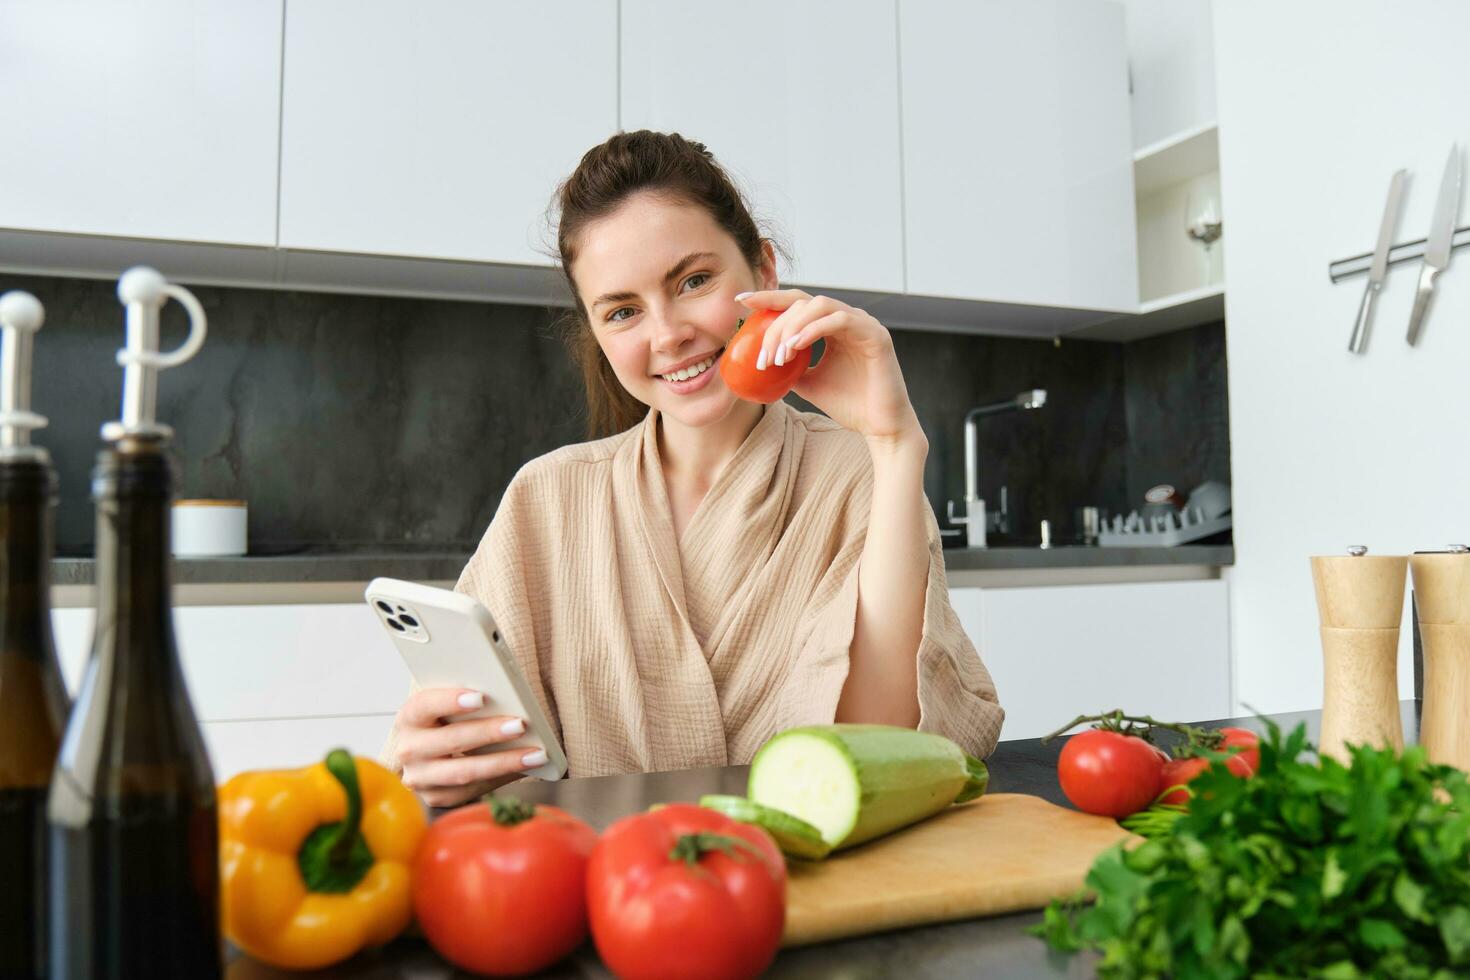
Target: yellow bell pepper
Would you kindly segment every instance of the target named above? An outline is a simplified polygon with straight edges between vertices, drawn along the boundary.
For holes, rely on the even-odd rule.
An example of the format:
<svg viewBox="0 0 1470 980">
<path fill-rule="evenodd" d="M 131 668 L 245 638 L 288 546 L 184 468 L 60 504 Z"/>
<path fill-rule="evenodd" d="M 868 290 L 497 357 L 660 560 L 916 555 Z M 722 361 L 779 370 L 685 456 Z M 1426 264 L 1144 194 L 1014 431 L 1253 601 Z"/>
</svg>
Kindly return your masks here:
<svg viewBox="0 0 1470 980">
<path fill-rule="evenodd" d="M 275 966 L 290 969 L 314 969 L 346 959 L 365 947 L 386 943 L 402 932 L 412 917 L 411 865 L 428 824 L 421 804 L 393 773 L 373 762 L 337 748 L 321 763 L 296 770 L 241 773 L 218 789 L 223 929 L 230 940 L 250 955 Z"/>
</svg>

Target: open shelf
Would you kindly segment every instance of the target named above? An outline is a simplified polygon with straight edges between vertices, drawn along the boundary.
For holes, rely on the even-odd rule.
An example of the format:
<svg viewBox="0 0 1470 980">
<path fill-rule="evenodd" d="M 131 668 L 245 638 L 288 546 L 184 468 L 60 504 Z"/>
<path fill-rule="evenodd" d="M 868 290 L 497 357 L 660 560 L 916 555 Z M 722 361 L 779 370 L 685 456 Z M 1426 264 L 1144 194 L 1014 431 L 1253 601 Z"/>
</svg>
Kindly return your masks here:
<svg viewBox="0 0 1470 980">
<path fill-rule="evenodd" d="M 1212 121 L 1179 132 L 1134 152 L 1134 171 L 1140 303 L 1137 314 L 1099 322 L 1074 335 L 1128 341 L 1220 320 L 1224 318 L 1224 271 L 1220 267 L 1223 254 L 1216 244 L 1213 261 L 1185 233 L 1187 213 L 1209 199 L 1219 206 L 1219 152 L 1218 124 Z"/>
<path fill-rule="evenodd" d="M 1135 194 L 1141 198 L 1171 184 L 1178 184 L 1218 169 L 1218 125 L 1212 122 L 1182 132 L 1138 150 L 1134 155 Z"/>
<path fill-rule="evenodd" d="M 1224 304 L 1225 286 L 1221 283 L 1189 290 L 1142 303 L 1136 316 L 1124 316 L 1104 321 L 1073 332 L 1070 336 L 1078 338 L 1127 342 L 1224 319 Z"/>
<path fill-rule="evenodd" d="M 1225 315 L 1225 284 L 1219 283 L 1163 297 L 1141 304 L 1139 317 L 1134 322 L 1138 336 L 1146 336 L 1222 320 Z"/>
</svg>

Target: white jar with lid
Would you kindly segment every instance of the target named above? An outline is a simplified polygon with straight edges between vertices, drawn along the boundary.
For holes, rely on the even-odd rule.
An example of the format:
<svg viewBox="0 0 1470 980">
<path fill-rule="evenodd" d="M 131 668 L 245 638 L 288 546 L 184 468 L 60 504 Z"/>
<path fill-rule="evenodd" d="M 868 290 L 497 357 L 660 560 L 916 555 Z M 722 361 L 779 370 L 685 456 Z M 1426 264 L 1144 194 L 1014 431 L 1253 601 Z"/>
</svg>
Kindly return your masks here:
<svg viewBox="0 0 1470 980">
<path fill-rule="evenodd" d="M 184 499 L 173 502 L 171 518 L 172 550 L 175 557 L 214 557 L 243 556 L 247 550 L 247 503 L 243 500 L 211 499 Z"/>
</svg>

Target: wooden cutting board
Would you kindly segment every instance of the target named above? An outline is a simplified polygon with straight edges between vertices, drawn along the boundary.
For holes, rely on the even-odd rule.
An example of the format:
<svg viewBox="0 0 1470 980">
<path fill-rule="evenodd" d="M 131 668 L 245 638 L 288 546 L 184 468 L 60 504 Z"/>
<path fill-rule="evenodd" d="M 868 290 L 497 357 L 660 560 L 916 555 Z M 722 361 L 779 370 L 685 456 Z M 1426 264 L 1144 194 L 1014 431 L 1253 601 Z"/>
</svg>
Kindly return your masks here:
<svg viewBox="0 0 1470 980">
<path fill-rule="evenodd" d="M 789 861 L 787 921 L 782 945 L 793 946 L 929 923 L 986 916 L 1044 907 L 1051 899 L 1076 892 L 1097 855 L 1110 846 L 1132 836 L 1110 819 L 1068 810 L 1031 795 L 995 793 L 945 811 L 917 825 L 816 862 Z"/>
</svg>

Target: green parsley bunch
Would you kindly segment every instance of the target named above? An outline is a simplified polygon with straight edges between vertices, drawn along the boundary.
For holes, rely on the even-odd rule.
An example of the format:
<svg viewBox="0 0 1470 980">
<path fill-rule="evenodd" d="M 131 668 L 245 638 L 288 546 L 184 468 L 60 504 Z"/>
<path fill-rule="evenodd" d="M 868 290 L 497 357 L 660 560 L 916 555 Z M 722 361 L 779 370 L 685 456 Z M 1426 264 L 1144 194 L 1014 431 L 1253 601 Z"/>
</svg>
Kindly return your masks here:
<svg viewBox="0 0 1470 980">
<path fill-rule="evenodd" d="M 1459 769 L 1429 763 L 1421 747 L 1402 752 L 1352 746 L 1349 767 L 1313 752 L 1302 725 L 1286 737 L 1271 723 L 1260 745 L 1260 769 L 1253 779 L 1238 779 L 1217 760 L 1190 785 L 1195 798 L 1168 828 L 1138 845 L 1110 849 L 1097 859 L 1079 896 L 1051 904 L 1035 932 L 1057 949 L 1099 951 L 1098 973 L 1105 978 L 1359 978 L 1449 978 L 1470 976 L 1470 783 Z"/>
</svg>

